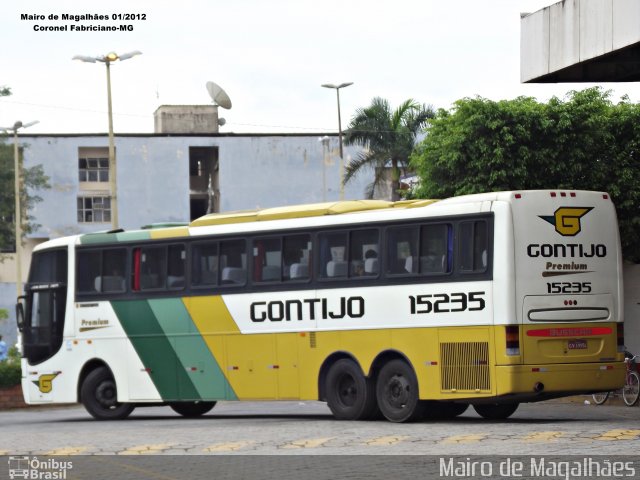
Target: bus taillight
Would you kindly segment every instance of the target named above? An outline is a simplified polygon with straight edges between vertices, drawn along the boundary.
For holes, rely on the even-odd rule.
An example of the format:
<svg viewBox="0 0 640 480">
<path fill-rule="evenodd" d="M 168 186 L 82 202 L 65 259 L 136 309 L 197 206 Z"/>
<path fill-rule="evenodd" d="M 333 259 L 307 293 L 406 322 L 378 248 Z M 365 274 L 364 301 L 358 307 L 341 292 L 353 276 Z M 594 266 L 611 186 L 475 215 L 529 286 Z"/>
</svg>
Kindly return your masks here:
<svg viewBox="0 0 640 480">
<path fill-rule="evenodd" d="M 624 335 L 624 324 L 622 323 L 617 323 L 617 351 L 622 354 L 625 350 Z"/>
<path fill-rule="evenodd" d="M 506 354 L 509 356 L 515 356 L 520 355 L 519 326 L 506 326 Z"/>
</svg>

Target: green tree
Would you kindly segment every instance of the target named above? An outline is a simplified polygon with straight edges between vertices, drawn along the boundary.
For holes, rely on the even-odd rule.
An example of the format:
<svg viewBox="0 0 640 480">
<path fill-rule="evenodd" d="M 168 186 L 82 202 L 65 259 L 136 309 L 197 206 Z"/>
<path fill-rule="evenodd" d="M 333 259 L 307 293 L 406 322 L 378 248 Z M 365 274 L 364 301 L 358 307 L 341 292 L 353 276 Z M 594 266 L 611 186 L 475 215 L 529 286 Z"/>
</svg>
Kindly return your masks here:
<svg viewBox="0 0 640 480">
<path fill-rule="evenodd" d="M 640 178 L 637 173 L 640 169 L 640 106 L 631 103 L 625 98 L 615 105 L 610 98 L 610 93 L 597 88 L 568 92 L 564 99 L 552 98 L 547 104 L 528 97 L 521 97 L 513 100 L 493 101 L 482 98 L 467 98 L 457 101 L 451 111 L 440 110 L 429 125 L 425 139 L 419 144 L 410 162 L 420 176 L 421 184 L 417 194 L 424 197 L 443 198 L 456 195 L 504 190 L 539 189 L 583 189 L 609 192 L 616 203 L 625 259 L 640 262 Z"/>
<path fill-rule="evenodd" d="M 15 251 L 15 199 L 14 176 L 14 151 L 13 146 L 6 143 L 0 143 L 0 251 Z M 34 221 L 34 217 L 28 213 L 38 203 L 43 199 L 34 192 L 38 190 L 49 188 L 48 178 L 44 173 L 42 165 L 37 165 L 29 168 L 22 168 L 21 189 L 21 217 L 23 235 L 27 235 L 39 227 Z"/>
<path fill-rule="evenodd" d="M 359 108 L 345 131 L 345 144 L 350 145 L 359 145 L 365 148 L 361 153 L 346 166 L 345 172 L 344 183 L 348 182 L 360 171 L 364 168 L 374 169 L 374 180 L 367 188 L 367 197 L 372 198 L 376 187 L 384 181 L 384 174 L 389 164 L 391 165 L 391 179 L 392 199 L 396 201 L 399 197 L 399 181 L 401 174 L 405 172 L 408 165 L 410 155 L 414 148 L 417 134 L 421 132 L 429 119 L 436 115 L 431 106 L 418 103 L 411 99 L 406 100 L 396 110 L 392 110 L 388 101 L 377 96 L 367 108 Z"/>
<path fill-rule="evenodd" d="M 0 139 L 0 252 L 15 251 L 15 224 L 14 149 L 10 137 L 3 135 Z M 42 165 L 38 165 L 33 167 L 21 169 L 21 218 L 23 235 L 29 234 L 40 226 L 33 222 L 34 218 L 28 214 L 38 202 L 43 199 L 34 193 L 38 190 L 49 188 L 49 179 L 44 173 Z M 12 91 L 7 87 L 1 86 L 0 91 L 0 97 L 10 95 Z"/>
</svg>

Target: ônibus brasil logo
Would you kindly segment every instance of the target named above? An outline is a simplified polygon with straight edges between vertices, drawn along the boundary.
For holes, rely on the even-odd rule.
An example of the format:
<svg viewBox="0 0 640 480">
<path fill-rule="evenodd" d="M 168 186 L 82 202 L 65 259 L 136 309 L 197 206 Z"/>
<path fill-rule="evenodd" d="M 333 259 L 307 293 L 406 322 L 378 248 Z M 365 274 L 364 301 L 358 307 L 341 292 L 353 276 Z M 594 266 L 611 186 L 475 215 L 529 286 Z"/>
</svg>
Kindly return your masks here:
<svg viewBox="0 0 640 480">
<path fill-rule="evenodd" d="M 554 226 L 557 233 L 563 236 L 574 236 L 581 232 L 581 218 L 595 207 L 560 207 L 555 211 L 553 216 L 544 216 L 540 215 L 539 217 Z"/>
<path fill-rule="evenodd" d="M 36 480 L 67 480 L 67 471 L 73 469 L 73 465 L 71 461 L 63 461 L 53 458 L 48 458 L 44 460 L 40 460 L 36 457 L 22 456 L 9 456 L 8 460 L 9 478 L 11 480 L 19 479 Z"/>
</svg>

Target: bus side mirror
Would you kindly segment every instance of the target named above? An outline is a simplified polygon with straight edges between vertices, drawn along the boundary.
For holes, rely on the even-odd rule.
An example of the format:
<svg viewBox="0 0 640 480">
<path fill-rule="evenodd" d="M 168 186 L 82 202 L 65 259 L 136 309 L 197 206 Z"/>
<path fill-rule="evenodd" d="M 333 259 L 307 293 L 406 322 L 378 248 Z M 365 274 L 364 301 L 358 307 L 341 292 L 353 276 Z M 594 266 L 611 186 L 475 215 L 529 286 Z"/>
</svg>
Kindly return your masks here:
<svg viewBox="0 0 640 480">
<path fill-rule="evenodd" d="M 24 304 L 23 302 L 25 297 L 24 296 L 20 296 L 19 298 L 18 296 L 18 302 L 16 305 L 16 319 L 18 330 L 23 333 L 24 325 L 24 321 L 25 317 L 24 312 Z"/>
</svg>

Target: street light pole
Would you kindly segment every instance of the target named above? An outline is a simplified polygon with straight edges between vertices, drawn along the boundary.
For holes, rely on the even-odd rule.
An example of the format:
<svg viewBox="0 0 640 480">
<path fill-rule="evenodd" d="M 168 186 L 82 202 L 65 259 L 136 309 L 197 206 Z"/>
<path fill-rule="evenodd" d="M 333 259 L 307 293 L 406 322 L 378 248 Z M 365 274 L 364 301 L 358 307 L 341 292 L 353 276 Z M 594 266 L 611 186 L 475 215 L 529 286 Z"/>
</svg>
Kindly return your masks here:
<svg viewBox="0 0 640 480">
<path fill-rule="evenodd" d="M 322 84 L 321 86 L 325 88 L 330 88 L 336 90 L 337 98 L 338 122 L 339 143 L 340 165 L 340 200 L 344 200 L 344 168 L 343 145 L 342 137 L 341 120 L 340 101 L 340 97 L 339 92 L 341 88 L 347 87 L 353 84 L 353 82 L 346 82 L 338 85 L 330 84 Z"/>
<path fill-rule="evenodd" d="M 111 209 L 111 216 L 112 228 L 113 230 L 117 229 L 119 224 L 117 196 L 117 184 L 116 180 L 117 176 L 117 167 L 115 155 L 113 120 L 111 86 L 110 71 L 110 61 L 106 61 L 107 89 L 108 113 L 108 154 L 110 170 L 109 175 L 109 183 L 111 195 L 110 205 Z"/>
<path fill-rule="evenodd" d="M 109 180 L 110 196 L 111 218 L 112 229 L 117 230 L 119 223 L 118 215 L 117 192 L 117 168 L 115 154 L 112 103 L 111 87 L 110 68 L 111 63 L 119 60 L 124 61 L 142 53 L 139 51 L 134 51 L 121 55 L 111 52 L 104 56 L 98 57 L 92 57 L 77 55 L 72 58 L 76 60 L 89 63 L 101 62 L 106 65 L 107 84 L 108 118 L 108 145 L 109 167 Z"/>
<path fill-rule="evenodd" d="M 14 223 L 15 221 L 15 243 L 16 255 L 15 259 L 16 263 L 16 297 L 20 297 L 22 293 L 22 279 L 21 256 L 22 239 L 21 216 L 21 209 L 20 194 L 21 190 L 20 185 L 20 169 L 18 139 L 18 130 L 17 126 L 14 130 L 14 184 L 15 206 Z M 15 127 L 18 123 L 16 121 Z"/>
<path fill-rule="evenodd" d="M 22 293 L 22 269 L 21 250 L 22 246 L 21 205 L 20 199 L 21 187 L 20 183 L 21 175 L 19 156 L 18 129 L 27 128 L 38 123 L 38 120 L 24 124 L 20 121 L 16 121 L 12 127 L 4 128 L 0 129 L 6 132 L 13 132 L 14 142 L 14 184 L 15 206 L 14 220 L 15 222 L 15 243 L 16 255 L 15 259 L 16 265 L 16 285 L 17 297 L 20 297 Z"/>
</svg>

